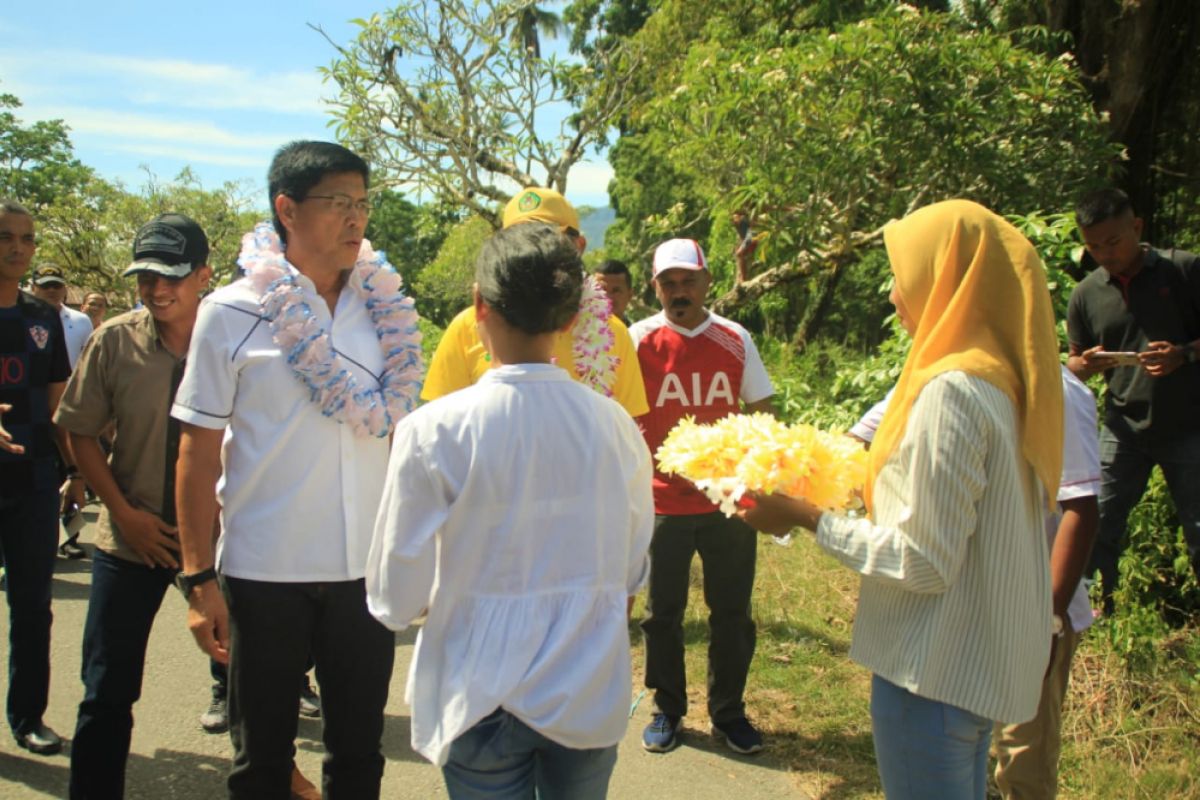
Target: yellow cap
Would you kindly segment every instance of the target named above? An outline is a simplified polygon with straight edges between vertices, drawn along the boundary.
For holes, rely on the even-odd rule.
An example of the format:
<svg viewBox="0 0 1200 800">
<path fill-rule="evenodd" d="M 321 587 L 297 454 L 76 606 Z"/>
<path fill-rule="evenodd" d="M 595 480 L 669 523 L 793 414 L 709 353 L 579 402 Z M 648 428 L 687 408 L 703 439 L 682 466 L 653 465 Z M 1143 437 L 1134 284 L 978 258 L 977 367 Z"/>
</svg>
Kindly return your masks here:
<svg viewBox="0 0 1200 800">
<path fill-rule="evenodd" d="M 540 221 L 580 231 L 580 224 L 578 214 L 568 201 L 558 192 L 552 189 L 537 187 L 527 187 L 516 194 L 505 206 L 502 220 L 504 229 L 523 222 Z"/>
</svg>

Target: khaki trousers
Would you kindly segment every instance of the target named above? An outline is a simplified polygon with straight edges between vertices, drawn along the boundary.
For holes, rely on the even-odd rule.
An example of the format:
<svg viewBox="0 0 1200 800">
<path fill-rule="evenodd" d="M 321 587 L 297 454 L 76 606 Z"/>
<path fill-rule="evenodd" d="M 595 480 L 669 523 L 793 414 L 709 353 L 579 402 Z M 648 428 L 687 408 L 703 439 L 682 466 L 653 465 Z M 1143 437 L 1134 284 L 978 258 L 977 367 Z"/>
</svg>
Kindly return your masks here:
<svg viewBox="0 0 1200 800">
<path fill-rule="evenodd" d="M 1044 679 L 1037 715 L 1031 720 L 1020 724 L 997 725 L 993 733 L 994 750 L 997 760 L 995 778 L 1004 800 L 1053 800 L 1057 794 L 1058 763 L 1061 749 L 1062 708 L 1069 680 L 1072 659 L 1081 635 L 1068 630 L 1057 642 L 1049 669 Z"/>
</svg>

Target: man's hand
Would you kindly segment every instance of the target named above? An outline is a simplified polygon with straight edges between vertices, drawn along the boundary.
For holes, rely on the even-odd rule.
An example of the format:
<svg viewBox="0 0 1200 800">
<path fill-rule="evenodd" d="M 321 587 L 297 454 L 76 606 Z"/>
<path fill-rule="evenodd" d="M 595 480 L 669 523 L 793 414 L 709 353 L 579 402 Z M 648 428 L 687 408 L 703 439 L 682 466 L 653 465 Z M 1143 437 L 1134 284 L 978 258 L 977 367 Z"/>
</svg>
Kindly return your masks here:
<svg viewBox="0 0 1200 800">
<path fill-rule="evenodd" d="M 2 415 L 11 411 L 13 407 L 9 404 L 0 404 L 0 449 L 18 455 L 24 454 L 25 449 L 22 445 L 16 444 L 13 440 L 12 435 L 2 426 Z"/>
<path fill-rule="evenodd" d="M 119 514 L 113 511 L 113 517 L 125 543 L 131 548 L 148 567 L 163 567 L 178 569 L 180 565 L 178 560 L 179 544 L 177 540 L 177 529 L 150 512 L 130 507 Z"/>
<path fill-rule="evenodd" d="M 201 650 L 218 663 L 229 664 L 229 614 L 224 598 L 216 581 L 209 581 L 194 588 L 188 598 L 189 608 L 187 619 L 188 626 Z"/>
<path fill-rule="evenodd" d="M 1184 364 L 1186 360 L 1186 346 L 1180 346 L 1164 341 L 1149 342 L 1147 349 L 1139 354 L 1139 361 L 1148 374 L 1155 377 L 1161 377 L 1169 374 Z"/>
<path fill-rule="evenodd" d="M 1098 345 L 1084 351 L 1080 354 L 1086 370 L 1092 375 L 1115 368 L 1118 364 L 1116 359 L 1110 356 L 1100 356 L 1099 353 L 1103 352 L 1103 345 Z"/>
</svg>

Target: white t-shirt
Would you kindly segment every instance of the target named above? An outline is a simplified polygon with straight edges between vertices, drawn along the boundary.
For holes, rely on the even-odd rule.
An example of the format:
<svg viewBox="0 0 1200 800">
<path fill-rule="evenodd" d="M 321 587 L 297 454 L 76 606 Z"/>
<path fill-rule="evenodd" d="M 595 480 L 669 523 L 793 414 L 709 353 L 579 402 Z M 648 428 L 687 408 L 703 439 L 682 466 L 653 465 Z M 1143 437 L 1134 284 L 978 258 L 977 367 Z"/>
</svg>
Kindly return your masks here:
<svg viewBox="0 0 1200 800">
<path fill-rule="evenodd" d="M 73 370 L 83 349 L 93 329 L 90 318 L 85 314 L 70 308 L 64 304 L 60 308 L 59 312 L 63 327 L 70 365 Z"/>
<path fill-rule="evenodd" d="M 386 626 L 400 631 L 428 607 L 410 670 L 406 698 L 412 709 L 412 747 L 438 765 L 445 763 L 452 741 L 499 707 L 548 738 L 572 749 L 607 747 L 621 740 L 627 725 L 632 683 L 625 599 L 638 590 L 648 575 L 648 549 L 654 523 L 650 456 L 637 426 L 619 404 L 572 380 L 564 370 L 553 365 L 519 364 L 490 369 L 474 384 L 417 409 L 397 426 L 367 572 L 368 604 L 373 614 Z"/>
<path fill-rule="evenodd" d="M 351 428 L 325 415 L 287 363 L 287 356 L 275 342 L 252 287 L 245 278 L 208 296 L 201 306 L 189 349 L 186 370 L 172 409 L 173 417 L 198 426 L 226 431 L 222 449 L 223 474 L 217 485 L 222 527 L 216 558 L 222 573 L 238 578 L 283 582 L 345 581 L 363 577 L 387 459 L 387 438 L 357 437 Z M 340 293 L 333 318 L 309 278 L 296 273 L 312 312 L 330 334 L 334 346 L 360 386 L 378 388 L 385 358 L 362 299 L 352 287 L 355 272 Z"/>
</svg>

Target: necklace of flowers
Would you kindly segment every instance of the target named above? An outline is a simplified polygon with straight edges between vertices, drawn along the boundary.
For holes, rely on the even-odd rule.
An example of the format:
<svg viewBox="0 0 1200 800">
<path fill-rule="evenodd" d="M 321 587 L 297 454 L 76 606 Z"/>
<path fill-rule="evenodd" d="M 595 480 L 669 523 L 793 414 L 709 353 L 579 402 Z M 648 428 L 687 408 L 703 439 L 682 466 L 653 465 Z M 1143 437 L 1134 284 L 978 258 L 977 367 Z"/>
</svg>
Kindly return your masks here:
<svg viewBox="0 0 1200 800">
<path fill-rule="evenodd" d="M 604 395 L 611 397 L 614 389 L 616 369 L 620 359 L 613 353 L 615 337 L 609 323 L 611 313 L 611 303 L 598 279 L 590 275 L 585 277 L 578 316 L 572 328 L 573 345 L 572 350 L 578 380 Z"/>
<path fill-rule="evenodd" d="M 405 414 L 414 409 L 421 384 L 423 367 L 418 318 L 411 298 L 404 296 L 400 275 L 365 239 L 346 283 L 363 299 L 384 355 L 384 369 L 377 388 L 362 388 L 333 345 L 327 329 L 314 315 L 293 267 L 287 262 L 281 241 L 270 223 L 262 222 L 244 236 L 238 261 L 259 297 L 261 311 L 269 323 L 273 339 L 285 355 L 294 375 L 310 390 L 312 401 L 319 406 L 323 414 L 351 427 L 356 436 L 386 437 Z"/>
</svg>

